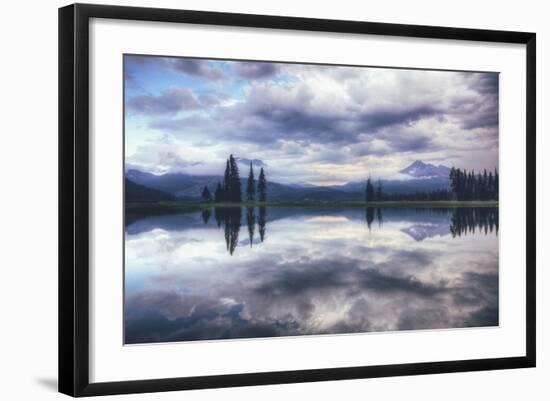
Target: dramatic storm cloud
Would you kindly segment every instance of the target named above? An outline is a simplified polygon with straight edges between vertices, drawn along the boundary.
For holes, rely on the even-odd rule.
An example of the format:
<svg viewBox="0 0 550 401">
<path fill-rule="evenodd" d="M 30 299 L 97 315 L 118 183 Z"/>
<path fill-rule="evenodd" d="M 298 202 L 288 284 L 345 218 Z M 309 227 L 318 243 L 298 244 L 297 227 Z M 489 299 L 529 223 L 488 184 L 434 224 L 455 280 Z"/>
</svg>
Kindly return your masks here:
<svg viewBox="0 0 550 401">
<path fill-rule="evenodd" d="M 392 175 L 415 160 L 470 169 L 493 169 L 498 166 L 499 83 L 497 74 L 292 64 L 141 56 L 125 56 L 126 164 L 154 173 L 181 172 L 192 174 L 222 174 L 227 155 L 233 154 L 242 161 L 253 161 L 254 166 L 269 166 L 269 179 L 280 182 L 342 183 L 364 179 L 368 175 L 384 177 Z"/>
</svg>

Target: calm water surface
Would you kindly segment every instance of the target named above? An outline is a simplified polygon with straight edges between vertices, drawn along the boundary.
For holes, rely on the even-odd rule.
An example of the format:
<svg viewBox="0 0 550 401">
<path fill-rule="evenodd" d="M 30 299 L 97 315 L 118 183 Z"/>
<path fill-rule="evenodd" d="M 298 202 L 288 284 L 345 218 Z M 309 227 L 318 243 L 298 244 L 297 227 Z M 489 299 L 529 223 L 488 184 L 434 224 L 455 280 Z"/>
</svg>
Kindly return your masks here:
<svg viewBox="0 0 550 401">
<path fill-rule="evenodd" d="M 169 215 L 127 216 L 125 254 L 125 343 L 139 343 L 386 331 L 491 326 L 498 325 L 498 208 L 420 209 L 376 208 L 215 208 L 201 212 Z"/>
</svg>

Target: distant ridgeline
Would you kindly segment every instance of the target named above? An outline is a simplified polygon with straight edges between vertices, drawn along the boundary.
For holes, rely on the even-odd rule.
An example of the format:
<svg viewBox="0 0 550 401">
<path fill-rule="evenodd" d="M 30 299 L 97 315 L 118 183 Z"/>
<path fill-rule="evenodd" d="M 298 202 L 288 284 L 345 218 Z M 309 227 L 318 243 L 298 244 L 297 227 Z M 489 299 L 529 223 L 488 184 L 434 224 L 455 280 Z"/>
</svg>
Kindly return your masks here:
<svg viewBox="0 0 550 401">
<path fill-rule="evenodd" d="M 147 187 L 136 183 L 126 178 L 125 181 L 125 197 L 127 201 L 139 202 L 162 201 L 172 201 L 177 199 L 174 195 L 157 189 Z"/>
<path fill-rule="evenodd" d="M 342 185 L 316 186 L 308 183 L 294 184 L 284 184 L 268 181 L 262 166 L 257 177 L 251 162 L 247 178 L 240 178 L 238 159 L 231 155 L 226 161 L 224 175 L 193 175 L 181 173 L 169 173 L 157 175 L 133 169 L 127 171 L 125 184 L 126 202 L 153 202 L 174 200 L 237 203 L 245 201 L 376 201 L 443 201 L 456 200 L 461 201 L 498 200 L 499 178 L 497 169 L 493 172 L 474 172 L 416 161 L 390 179 L 372 181 L 370 177 L 365 181 L 350 182 Z"/>
</svg>

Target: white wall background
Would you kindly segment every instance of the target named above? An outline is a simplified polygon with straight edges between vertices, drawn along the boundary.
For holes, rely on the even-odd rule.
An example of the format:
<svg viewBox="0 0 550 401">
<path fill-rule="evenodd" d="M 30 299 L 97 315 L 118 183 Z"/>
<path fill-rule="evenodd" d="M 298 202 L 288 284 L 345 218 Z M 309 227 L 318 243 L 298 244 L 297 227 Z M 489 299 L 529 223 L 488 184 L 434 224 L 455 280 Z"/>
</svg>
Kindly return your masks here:
<svg viewBox="0 0 550 401">
<path fill-rule="evenodd" d="M 55 0 L 41 1 L 31 0 L 22 2 L 7 2 L 3 5 L 0 31 L 2 59 L 0 63 L 0 179 L 2 191 L 0 198 L 0 273 L 0 309 L 2 316 L 0 331 L 0 398 L 7 400 L 52 400 L 66 397 L 57 393 L 57 55 L 57 8 L 68 3 Z M 528 0 L 508 2 L 493 0 L 480 1 L 394 0 L 371 2 L 344 0 L 333 2 L 282 0 L 261 2 L 252 0 L 194 0 L 124 1 L 108 0 L 113 4 L 239 12 L 478 28 L 535 31 L 537 35 L 538 191 L 538 367 L 533 369 L 361 380 L 156 394 L 109 397 L 103 399 L 152 400 L 207 400 L 230 399 L 248 400 L 313 399 L 319 400 L 348 399 L 476 400 L 480 399 L 503 400 L 513 399 L 550 400 L 550 349 L 548 345 L 547 317 L 550 298 L 544 291 L 550 284 L 550 278 L 544 268 L 550 258 L 549 212 L 543 206 L 550 201 L 550 192 L 543 177 L 550 169 L 550 160 L 542 158 L 550 149 L 549 139 L 545 135 L 550 123 L 546 110 L 550 97 L 550 80 L 547 75 L 550 53 L 550 26 L 545 1 Z"/>
</svg>

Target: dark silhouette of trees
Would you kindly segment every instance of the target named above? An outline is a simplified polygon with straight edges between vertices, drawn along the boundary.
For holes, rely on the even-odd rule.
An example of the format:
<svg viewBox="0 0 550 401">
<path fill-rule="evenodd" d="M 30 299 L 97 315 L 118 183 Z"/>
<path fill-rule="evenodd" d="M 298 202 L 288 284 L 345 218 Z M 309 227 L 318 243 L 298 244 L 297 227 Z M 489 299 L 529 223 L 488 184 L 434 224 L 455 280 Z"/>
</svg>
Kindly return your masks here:
<svg viewBox="0 0 550 401">
<path fill-rule="evenodd" d="M 499 224 L 499 207 L 469 207 L 447 208 L 427 208 L 421 207 L 414 209 L 414 214 L 441 215 L 448 216 L 450 220 L 449 231 L 453 238 L 467 235 L 471 235 L 477 232 L 486 234 L 486 235 L 494 233 L 498 236 Z M 368 230 L 370 231 L 374 220 L 378 221 L 378 226 L 382 227 L 383 222 L 382 209 L 369 206 L 365 208 L 365 218 Z"/>
<path fill-rule="evenodd" d="M 202 192 L 202 194 L 201 196 L 204 201 L 209 202 L 212 200 L 212 197 L 210 192 L 207 186 L 205 186 Z"/>
<path fill-rule="evenodd" d="M 218 203 L 223 201 L 224 192 L 222 187 L 221 183 L 218 182 L 215 192 L 214 199 L 214 201 Z"/>
<path fill-rule="evenodd" d="M 452 199 L 455 199 L 460 201 L 479 200 L 498 200 L 499 181 L 498 172 L 495 168 L 494 174 L 484 169 L 483 173 L 479 172 L 477 174 L 473 171 L 468 172 L 464 170 L 457 169 L 452 167 L 449 175 Z"/>
<path fill-rule="evenodd" d="M 497 169 L 495 168 L 494 174 L 493 185 L 494 188 L 495 200 L 498 200 L 499 198 L 499 177 Z"/>
<path fill-rule="evenodd" d="M 230 255 L 233 255 L 239 243 L 239 237 L 241 226 L 242 217 L 242 207 L 226 206 L 216 206 L 214 209 L 214 215 L 218 228 L 223 227 L 223 231 L 227 250 Z M 253 247 L 256 227 L 256 222 L 258 225 L 258 230 L 260 241 L 263 242 L 266 234 L 266 225 L 267 219 L 265 206 L 258 207 L 258 213 L 256 213 L 255 208 L 251 206 L 246 208 L 246 222 L 250 247 Z M 205 209 L 201 212 L 203 221 L 206 225 L 212 213 L 210 209 Z"/>
<path fill-rule="evenodd" d="M 222 208 L 218 207 L 215 207 L 214 210 L 214 215 L 217 225 L 218 228 L 221 227 L 221 226 L 223 222 L 223 212 Z"/>
<path fill-rule="evenodd" d="M 378 201 L 383 201 L 384 199 L 383 189 L 382 182 L 380 179 L 378 179 L 376 189 L 375 196 L 375 200 Z"/>
<path fill-rule="evenodd" d="M 229 160 L 230 170 L 230 181 L 228 195 L 229 193 L 229 201 L 234 202 L 242 202 L 241 185 L 239 171 L 236 159 L 231 154 Z"/>
<path fill-rule="evenodd" d="M 218 183 L 218 185 L 216 189 L 214 198 L 215 202 L 242 202 L 241 184 L 238 165 L 236 160 L 231 154 L 229 158 L 226 162 L 226 166 L 224 174 L 223 184 Z"/>
<path fill-rule="evenodd" d="M 375 191 L 371 181 L 371 177 L 369 176 L 367 180 L 366 187 L 366 201 L 374 201 L 375 199 Z"/>
<path fill-rule="evenodd" d="M 256 218 L 254 210 L 254 207 L 247 207 L 247 216 L 246 214 L 247 226 L 248 230 L 250 247 L 252 247 L 254 235 Z"/>
<path fill-rule="evenodd" d="M 222 189 L 222 201 L 229 201 L 230 199 L 231 185 L 231 171 L 230 167 L 229 158 L 226 162 L 226 168 L 224 174 L 224 179 Z"/>
<path fill-rule="evenodd" d="M 259 200 L 260 202 L 264 202 L 267 200 L 267 196 L 266 192 L 267 188 L 267 183 L 263 167 L 262 167 L 259 175 L 257 187 Z"/>
<path fill-rule="evenodd" d="M 379 228 L 381 228 L 383 223 L 383 221 L 382 208 L 377 208 L 376 213 L 376 217 L 378 224 Z"/>
<path fill-rule="evenodd" d="M 229 202 L 238 203 L 242 202 L 242 195 L 241 182 L 237 160 L 231 154 L 229 158 L 226 162 L 226 166 L 224 174 L 223 183 L 218 183 L 214 193 L 214 201 L 218 203 L 223 202 Z M 267 198 L 267 183 L 265 173 L 263 167 L 261 168 L 257 184 L 254 175 L 252 163 L 250 163 L 250 168 L 246 188 L 246 192 L 245 196 L 247 201 L 254 201 L 256 198 L 256 194 L 258 194 L 258 201 L 265 202 Z"/>
<path fill-rule="evenodd" d="M 219 228 L 223 224 L 226 249 L 232 256 L 238 244 L 239 235 L 241 224 L 241 207 L 216 207 L 214 213 Z"/>
<path fill-rule="evenodd" d="M 499 222 L 499 208 L 488 207 L 472 208 L 468 207 L 466 208 L 456 208 L 453 212 L 451 218 L 450 232 L 453 237 L 466 235 L 475 233 L 476 229 L 480 232 L 484 232 L 485 234 L 492 233 L 494 229 L 498 236 Z"/>
<path fill-rule="evenodd" d="M 384 200 L 387 201 L 445 201 L 452 200 L 452 192 L 445 189 L 439 189 L 441 190 L 425 191 L 418 191 L 413 193 L 401 194 L 384 194 Z"/>
<path fill-rule="evenodd" d="M 366 208 L 365 213 L 365 217 L 369 231 L 371 230 L 371 227 L 374 220 L 376 216 L 376 219 L 379 227 L 381 227 L 383 222 L 382 210 L 381 208 L 377 208 L 371 207 L 370 206 Z"/>
<path fill-rule="evenodd" d="M 374 221 L 375 209 L 376 208 L 371 207 L 367 207 L 366 210 L 366 220 L 369 231 L 370 231 L 372 222 Z"/>
<path fill-rule="evenodd" d="M 248 176 L 246 192 L 247 200 L 249 201 L 253 201 L 255 200 L 256 190 L 255 185 L 255 181 L 252 163 L 251 161 L 250 165 L 249 176 Z"/>
<path fill-rule="evenodd" d="M 207 224 L 211 216 L 211 210 L 209 209 L 204 209 L 201 214 L 202 215 L 202 219 L 205 225 L 206 224 Z"/>
<path fill-rule="evenodd" d="M 265 235 L 266 231 L 266 208 L 265 206 L 261 206 L 259 207 L 258 226 L 260 238 L 260 241 L 263 242 L 264 240 Z"/>
</svg>

